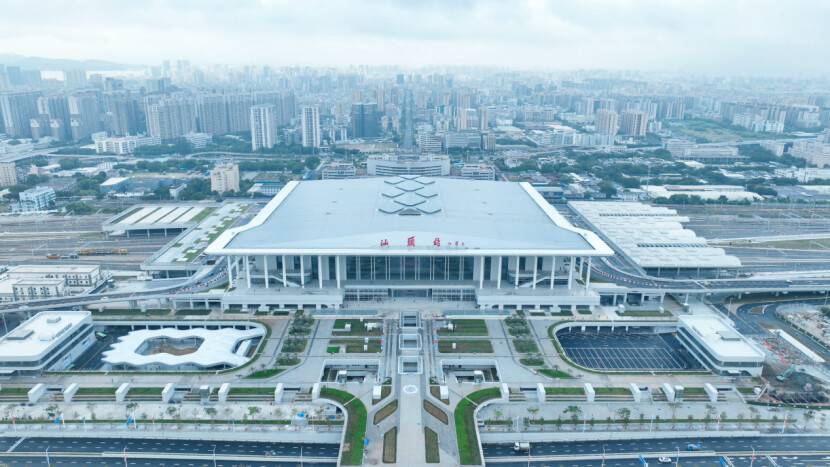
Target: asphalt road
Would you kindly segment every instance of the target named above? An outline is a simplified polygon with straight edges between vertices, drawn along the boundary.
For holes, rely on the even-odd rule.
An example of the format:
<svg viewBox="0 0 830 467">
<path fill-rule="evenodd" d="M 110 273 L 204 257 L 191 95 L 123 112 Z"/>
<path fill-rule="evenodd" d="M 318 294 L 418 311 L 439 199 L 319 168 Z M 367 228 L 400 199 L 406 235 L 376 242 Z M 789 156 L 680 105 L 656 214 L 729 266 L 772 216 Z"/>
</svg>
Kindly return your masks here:
<svg viewBox="0 0 830 467">
<path fill-rule="evenodd" d="M 741 305 L 735 310 L 737 314 L 737 320 L 734 313 L 729 313 L 726 307 L 721 304 L 715 305 L 718 310 L 733 319 L 739 332 L 746 334 L 766 334 L 767 330 L 759 323 L 763 323 L 784 329 L 787 333 L 798 336 L 802 342 L 812 350 L 826 359 L 830 361 L 830 351 L 812 341 L 808 335 L 784 322 L 778 319 L 775 314 L 779 307 L 787 305 L 799 304 L 812 305 L 818 307 L 825 305 L 825 297 L 819 299 L 812 299 L 758 302 Z M 749 311 L 758 307 L 765 307 L 762 313 L 749 313 Z"/>
<path fill-rule="evenodd" d="M 684 438 L 669 438 L 626 440 L 565 442 L 541 442 L 531 443 L 531 456 L 576 455 L 601 455 L 604 447 L 606 454 L 636 453 L 676 453 L 678 446 L 682 453 L 688 443 L 697 443 L 701 445 L 701 451 L 728 452 L 738 452 L 751 451 L 753 445 L 757 450 L 773 453 L 824 452 L 830 453 L 830 436 L 777 436 L 773 437 L 755 436 L 753 437 L 733 437 L 700 439 Z M 503 457 L 523 457 L 528 455 L 514 452 L 512 444 L 483 444 L 484 458 Z"/>
<path fill-rule="evenodd" d="M 789 455 L 779 456 L 756 456 L 753 461 L 747 456 L 724 456 L 736 467 L 792 467 L 823 467 L 830 466 L 830 456 L 820 455 Z M 642 463 L 637 459 L 608 459 L 604 462 L 600 460 L 553 461 L 509 462 L 503 463 L 487 462 L 486 465 L 502 467 L 631 467 L 642 467 Z M 722 467 L 717 456 L 704 456 L 706 457 L 681 458 L 679 463 L 680 467 Z M 675 467 L 675 458 L 671 456 L 672 462 L 665 464 L 658 464 L 658 457 L 644 457 L 651 467 L 656 467 L 662 465 L 669 467 Z"/>
<path fill-rule="evenodd" d="M 269 461 L 264 459 L 253 462 L 249 461 L 239 461 L 217 460 L 215 464 L 212 460 L 178 459 L 169 460 L 154 458 L 135 458 L 128 455 L 126 466 L 132 466 L 173 467 L 177 466 L 186 467 L 232 467 L 256 467 L 260 466 L 273 467 L 290 467 L 301 466 L 300 462 Z M 76 467 L 80 465 L 92 467 L 120 467 L 126 464 L 122 457 L 81 456 L 63 457 L 50 455 L 50 466 L 71 466 Z M 21 456 L 15 456 L 3 453 L 0 457 L 0 465 L 19 466 L 48 466 L 45 457 Z M 336 462 L 326 463 L 305 461 L 301 465 L 305 467 L 330 467 L 335 466 Z"/>
<path fill-rule="evenodd" d="M 66 453 L 79 453 L 100 454 L 104 452 L 121 452 L 126 448 L 127 453 L 178 454 L 191 454 L 206 455 L 211 453 L 216 445 L 216 456 L 259 456 L 300 457 L 302 447 L 302 456 L 337 459 L 339 446 L 332 444 L 314 444 L 224 441 L 173 439 L 83 438 L 63 438 L 33 437 L 26 438 L 11 450 L 13 454 L 46 452 L 47 447 L 51 452 Z M 11 446 L 21 438 L 2 438 L 2 446 Z"/>
</svg>

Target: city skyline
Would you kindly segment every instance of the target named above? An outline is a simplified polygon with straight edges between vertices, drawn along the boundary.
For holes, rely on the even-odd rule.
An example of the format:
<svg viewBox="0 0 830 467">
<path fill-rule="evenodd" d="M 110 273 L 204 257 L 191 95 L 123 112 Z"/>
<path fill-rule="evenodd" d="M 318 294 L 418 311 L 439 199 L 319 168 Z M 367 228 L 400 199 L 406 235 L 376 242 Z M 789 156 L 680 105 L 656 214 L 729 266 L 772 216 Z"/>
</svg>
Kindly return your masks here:
<svg viewBox="0 0 830 467">
<path fill-rule="evenodd" d="M 785 7 L 775 2 L 648 2 L 598 1 L 571 3 L 528 1 L 513 3 L 492 2 L 422 3 L 415 6 L 402 2 L 328 2 L 315 5 L 276 1 L 227 5 L 217 2 L 155 2 L 151 10 L 123 2 L 114 7 L 111 1 L 79 10 L 60 2 L 46 2 L 47 7 L 33 11 L 26 3 L 4 2 L 5 15 L 0 20 L 0 50 L 21 55 L 79 60 L 100 59 L 132 65 L 147 65 L 182 58 L 201 66 L 215 63 L 295 66 L 397 65 L 411 67 L 439 65 L 477 65 L 532 70 L 622 69 L 646 72 L 676 72 L 739 75 L 823 75 L 828 69 L 819 59 L 823 43 L 830 43 L 830 34 L 823 27 L 830 5 L 820 1 L 800 2 L 798 9 Z"/>
</svg>

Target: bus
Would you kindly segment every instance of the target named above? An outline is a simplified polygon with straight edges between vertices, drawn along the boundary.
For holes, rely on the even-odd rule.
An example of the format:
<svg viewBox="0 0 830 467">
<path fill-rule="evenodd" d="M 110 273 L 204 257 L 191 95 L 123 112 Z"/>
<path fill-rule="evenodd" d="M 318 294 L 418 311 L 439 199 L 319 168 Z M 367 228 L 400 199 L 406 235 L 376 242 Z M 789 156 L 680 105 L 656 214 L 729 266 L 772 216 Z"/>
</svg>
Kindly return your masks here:
<svg viewBox="0 0 830 467">
<path fill-rule="evenodd" d="M 97 339 L 100 341 L 104 341 L 107 339 L 108 335 L 102 332 L 96 332 L 95 335 L 96 339 Z"/>
</svg>

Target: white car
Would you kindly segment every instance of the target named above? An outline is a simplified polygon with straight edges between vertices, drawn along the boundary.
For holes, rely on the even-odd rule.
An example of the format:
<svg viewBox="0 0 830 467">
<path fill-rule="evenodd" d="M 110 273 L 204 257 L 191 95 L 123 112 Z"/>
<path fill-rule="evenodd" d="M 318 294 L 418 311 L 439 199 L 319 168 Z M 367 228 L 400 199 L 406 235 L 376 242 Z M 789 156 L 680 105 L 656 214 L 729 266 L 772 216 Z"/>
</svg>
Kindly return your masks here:
<svg viewBox="0 0 830 467">
<path fill-rule="evenodd" d="M 671 458 L 667 457 L 663 456 L 665 457 L 660 457 L 658 460 L 658 462 L 662 464 L 666 463 L 670 463 L 672 462 Z"/>
</svg>

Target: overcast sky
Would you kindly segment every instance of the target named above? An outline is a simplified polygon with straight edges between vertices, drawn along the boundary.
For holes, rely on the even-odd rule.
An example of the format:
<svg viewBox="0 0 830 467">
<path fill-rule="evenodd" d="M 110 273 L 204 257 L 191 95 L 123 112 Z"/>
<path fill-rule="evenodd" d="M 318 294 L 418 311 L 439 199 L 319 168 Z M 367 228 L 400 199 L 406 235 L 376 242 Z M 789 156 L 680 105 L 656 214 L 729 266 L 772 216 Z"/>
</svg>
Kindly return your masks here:
<svg viewBox="0 0 830 467">
<path fill-rule="evenodd" d="M 102 59 L 131 64 L 155 64 L 164 59 L 188 59 L 196 65 L 209 63 L 332 66 L 359 64 L 389 64 L 415 66 L 438 64 L 498 65 L 524 69 L 570 70 L 584 68 L 674 71 L 714 74 L 777 75 L 822 74 L 830 72 L 830 0 L 640 0 L 503 1 L 403 0 L 324 0 L 202 0 L 152 1 L 130 0 L 0 0 L 0 52 L 56 58 Z"/>
</svg>

